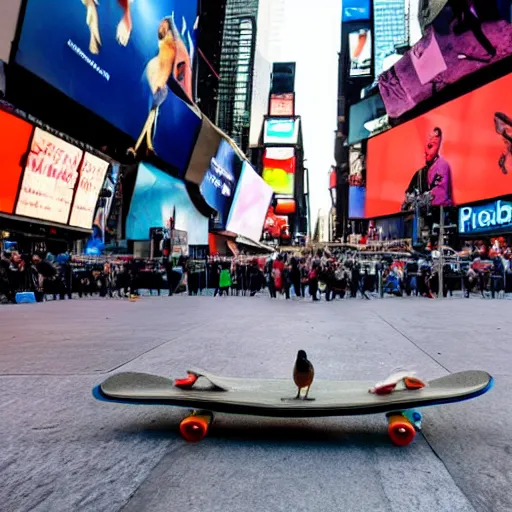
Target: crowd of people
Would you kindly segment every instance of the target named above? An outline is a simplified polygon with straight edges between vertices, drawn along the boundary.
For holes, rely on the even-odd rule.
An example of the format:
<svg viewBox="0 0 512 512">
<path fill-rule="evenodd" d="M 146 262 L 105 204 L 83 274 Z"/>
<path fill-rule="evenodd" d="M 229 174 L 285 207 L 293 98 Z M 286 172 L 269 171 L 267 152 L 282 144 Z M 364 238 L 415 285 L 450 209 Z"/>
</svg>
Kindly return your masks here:
<svg viewBox="0 0 512 512">
<path fill-rule="evenodd" d="M 295 297 L 314 301 L 361 297 L 369 299 L 371 295 L 419 296 L 433 297 L 439 294 L 440 262 L 428 254 L 378 251 L 374 253 L 347 248 L 330 250 L 304 250 L 299 253 L 282 252 L 264 256 L 210 257 L 205 261 L 182 257 L 172 265 L 165 261 L 117 257 L 95 258 L 74 257 L 68 253 L 23 255 L 16 251 L 2 253 L 0 259 L 0 303 L 17 303 L 19 294 L 32 293 L 37 303 L 49 298 L 64 300 L 74 296 L 127 297 L 139 294 L 142 289 L 160 294 L 167 289 L 169 294 L 184 293 L 191 295 L 212 294 L 216 296 L 252 296 L 266 293 L 270 299 Z M 501 293 L 512 293 L 512 250 L 494 248 L 486 251 L 480 246 L 455 263 L 448 260 L 443 265 L 443 296 L 451 295 L 460 290 L 467 298 L 473 293 L 495 296 Z"/>
</svg>

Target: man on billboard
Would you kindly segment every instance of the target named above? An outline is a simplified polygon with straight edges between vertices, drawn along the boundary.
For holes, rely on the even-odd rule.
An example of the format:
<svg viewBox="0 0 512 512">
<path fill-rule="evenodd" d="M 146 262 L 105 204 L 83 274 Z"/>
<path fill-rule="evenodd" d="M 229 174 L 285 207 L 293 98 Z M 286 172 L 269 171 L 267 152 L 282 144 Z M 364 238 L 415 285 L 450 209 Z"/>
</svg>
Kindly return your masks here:
<svg viewBox="0 0 512 512">
<path fill-rule="evenodd" d="M 512 169 L 512 118 L 501 112 L 496 112 L 494 118 L 496 131 L 502 138 L 506 149 L 499 159 L 499 166 L 503 174 L 508 174 Z"/>
<path fill-rule="evenodd" d="M 449 164 L 439 153 L 442 141 L 442 130 L 437 126 L 427 138 L 425 149 L 425 158 L 426 166 L 415 173 L 405 193 L 405 200 L 402 206 L 402 211 L 413 210 L 418 203 L 420 207 L 436 206 L 449 207 L 453 205 L 452 192 L 452 172 Z"/>
</svg>

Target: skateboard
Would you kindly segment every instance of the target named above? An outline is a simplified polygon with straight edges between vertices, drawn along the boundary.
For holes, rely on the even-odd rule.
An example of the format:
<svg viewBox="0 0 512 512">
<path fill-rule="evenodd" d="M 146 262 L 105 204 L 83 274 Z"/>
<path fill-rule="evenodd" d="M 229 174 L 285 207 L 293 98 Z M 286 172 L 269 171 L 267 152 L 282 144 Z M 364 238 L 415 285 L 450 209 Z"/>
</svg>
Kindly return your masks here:
<svg viewBox="0 0 512 512">
<path fill-rule="evenodd" d="M 493 385 L 493 377 L 484 371 L 463 371 L 432 380 L 420 389 L 397 389 L 384 395 L 370 392 L 376 383 L 357 381 L 329 381 L 315 380 L 311 388 L 310 399 L 295 399 L 297 389 L 291 379 L 247 379 L 216 376 L 202 370 L 189 370 L 187 378 L 172 380 L 168 378 L 144 373 L 126 372 L 113 375 L 100 384 L 93 388 L 93 396 L 100 401 L 129 404 L 168 405 L 188 408 L 192 411 L 180 423 L 180 432 L 184 439 L 195 443 L 205 437 L 212 422 L 214 413 L 225 413 L 272 417 L 295 418 L 364 415 L 380 413 L 385 413 L 388 420 L 388 433 L 394 445 L 403 446 L 410 444 L 421 427 L 422 415 L 417 409 L 422 407 L 459 402 L 478 397 L 491 389 Z"/>
</svg>

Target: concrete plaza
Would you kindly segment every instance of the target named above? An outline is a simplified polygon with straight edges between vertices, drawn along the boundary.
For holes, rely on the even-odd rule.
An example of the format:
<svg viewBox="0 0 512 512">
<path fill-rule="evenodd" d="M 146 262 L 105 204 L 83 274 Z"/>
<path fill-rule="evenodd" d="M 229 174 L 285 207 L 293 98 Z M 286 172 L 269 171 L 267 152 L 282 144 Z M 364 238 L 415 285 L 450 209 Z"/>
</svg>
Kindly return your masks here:
<svg viewBox="0 0 512 512">
<path fill-rule="evenodd" d="M 93 299 L 0 307 L 0 509 L 4 512 L 131 511 L 311 512 L 315 511 L 504 512 L 512 509 L 512 303 L 506 300 L 460 299 L 432 300 L 414 298 L 325 302 L 271 300 L 266 297 L 145 297 L 134 303 L 118 299 Z M 186 411 L 171 407 L 135 406 L 101 403 L 92 398 L 91 389 L 110 374 L 121 371 L 140 371 L 175 377 L 185 376 L 185 369 L 196 366 L 225 376 L 290 378 L 297 349 L 305 349 L 316 368 L 316 379 L 345 379 L 380 380 L 397 367 L 414 368 L 419 376 L 428 379 L 467 369 L 484 369 L 496 378 L 495 388 L 473 401 L 424 409 L 424 430 L 408 448 L 397 448 L 388 440 L 385 416 L 299 420 L 287 420 L 217 415 L 209 436 L 199 444 L 186 444 L 178 434 L 178 424 Z"/>
</svg>

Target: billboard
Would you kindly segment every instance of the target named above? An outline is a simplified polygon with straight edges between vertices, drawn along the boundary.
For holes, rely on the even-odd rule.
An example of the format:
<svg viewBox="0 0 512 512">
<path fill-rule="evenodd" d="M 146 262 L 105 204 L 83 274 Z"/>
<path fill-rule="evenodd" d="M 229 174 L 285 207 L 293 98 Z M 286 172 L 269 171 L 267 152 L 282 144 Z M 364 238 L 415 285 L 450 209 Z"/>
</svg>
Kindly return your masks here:
<svg viewBox="0 0 512 512">
<path fill-rule="evenodd" d="M 134 191 L 126 221 L 126 236 L 127 240 L 145 241 L 150 239 L 150 228 L 169 228 L 170 219 L 175 207 L 175 228 L 187 232 L 189 245 L 208 245 L 208 219 L 198 212 L 190 199 L 184 183 L 147 163 L 141 163 L 138 168 Z"/>
<path fill-rule="evenodd" d="M 413 209 L 416 201 L 427 200 L 434 206 L 460 205 L 512 194 L 512 99 L 510 92 L 512 85 L 512 73 L 481 88 L 445 104 L 423 115 L 369 140 L 366 159 L 367 179 L 367 217 L 377 217 Z"/>
<path fill-rule="evenodd" d="M 269 111 L 269 116 L 294 116 L 294 93 L 284 93 L 282 94 L 271 94 L 270 100 Z"/>
<path fill-rule="evenodd" d="M 384 103 L 379 93 L 364 99 L 350 106 L 349 117 L 349 127 L 348 144 L 351 145 L 366 139 L 390 128 Z"/>
<path fill-rule="evenodd" d="M 78 179 L 78 170 L 82 159 L 83 151 L 77 147 L 41 129 L 36 127 L 34 133 L 24 172 L 15 214 L 40 220 L 51 221 L 67 225 L 76 183 Z"/>
<path fill-rule="evenodd" d="M 210 207 L 216 210 L 218 214 L 215 223 L 215 229 L 225 229 L 227 221 L 239 178 L 241 173 L 243 161 L 227 140 L 223 139 L 220 144 L 216 156 L 212 158 L 210 165 L 200 186 L 200 192 Z"/>
<path fill-rule="evenodd" d="M 15 33 L 21 4 L 21 0 L 11 0 L 0 3 L 0 61 L 9 62 L 11 47 L 12 43 L 15 38 Z"/>
<path fill-rule="evenodd" d="M 263 142 L 264 144 L 295 145 L 298 143 L 299 127 L 300 119 L 292 118 L 270 118 L 265 120 Z"/>
<path fill-rule="evenodd" d="M 424 37 L 419 41 L 392 67 L 379 76 L 379 88 L 389 116 L 395 118 L 402 115 L 447 86 L 476 71 L 512 55 L 512 26 L 509 21 L 510 13 L 510 4 L 508 8 L 507 19 L 503 19 L 506 9 L 500 13 L 500 7 L 510 1 L 490 0 L 486 2 L 474 2 L 471 8 L 468 2 L 448 2 L 430 26 L 426 27 Z"/>
<path fill-rule="evenodd" d="M 295 191 L 295 182 L 296 160 L 294 148 L 266 148 L 262 159 L 263 169 L 262 176 L 264 181 L 272 187 L 275 194 L 293 196 Z"/>
<path fill-rule="evenodd" d="M 27 122 L 3 111 L 0 112 L 0 212 L 9 214 L 13 213 L 22 172 L 22 156 L 26 154 L 33 130 L 33 126 Z"/>
<path fill-rule="evenodd" d="M 498 201 L 481 205 L 460 207 L 459 212 L 459 233 L 463 235 L 494 233 L 508 231 L 512 231 L 512 203 L 509 201 L 504 201 L 498 200 Z"/>
<path fill-rule="evenodd" d="M 192 70 L 195 53 L 195 31 L 197 12 L 197 0 L 131 1 L 127 0 L 68 2 L 63 10 L 61 0 L 28 0 L 17 53 L 15 58 L 17 63 L 135 139 L 154 148 L 159 157 L 182 171 L 186 167 L 201 125 L 201 118 L 185 100 L 193 95 Z"/>
<path fill-rule="evenodd" d="M 342 5 L 342 22 L 345 23 L 349 22 L 365 20 L 369 20 L 371 15 L 370 4 L 370 0 L 343 0 Z"/>
<path fill-rule="evenodd" d="M 243 165 L 241 177 L 239 181 L 235 196 L 227 224 L 227 230 L 231 232 L 236 233 L 255 241 L 260 240 L 266 215 L 273 195 L 272 188 L 264 182 L 246 160 Z"/>
<path fill-rule="evenodd" d="M 371 30 L 367 29 L 361 29 L 348 33 L 349 41 L 350 68 L 349 73 L 350 77 L 369 77 L 372 73 L 372 43 Z"/>
<path fill-rule="evenodd" d="M 349 186 L 349 219 L 361 219 L 365 218 L 366 200 L 366 188 L 361 186 Z"/>
<path fill-rule="evenodd" d="M 79 172 L 79 180 L 75 195 L 71 212 L 69 224 L 73 226 L 87 229 L 91 229 L 93 224 L 93 220 L 99 195 L 105 181 L 105 176 L 110 163 L 87 152 L 85 152 Z"/>
</svg>

